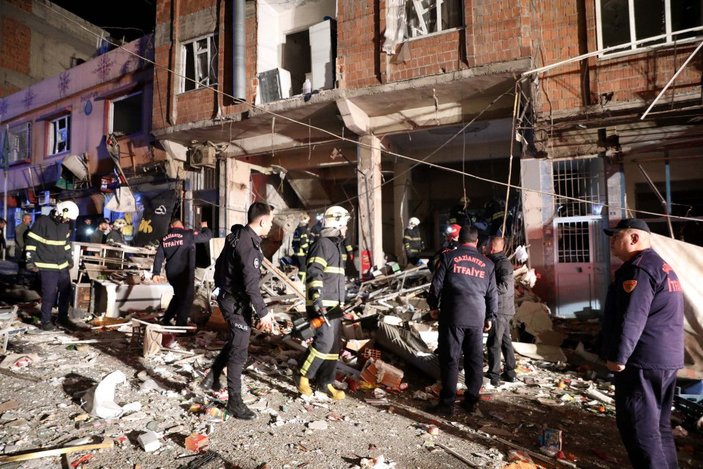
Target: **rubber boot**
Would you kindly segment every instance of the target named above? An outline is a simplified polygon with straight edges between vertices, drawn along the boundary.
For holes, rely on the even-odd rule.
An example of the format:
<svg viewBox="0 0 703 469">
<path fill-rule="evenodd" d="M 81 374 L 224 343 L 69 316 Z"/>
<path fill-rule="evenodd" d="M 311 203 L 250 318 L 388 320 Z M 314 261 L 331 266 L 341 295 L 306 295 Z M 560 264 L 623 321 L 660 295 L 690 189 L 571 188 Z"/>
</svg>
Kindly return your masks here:
<svg viewBox="0 0 703 469">
<path fill-rule="evenodd" d="M 256 418 L 256 414 L 252 411 L 245 405 L 243 401 L 240 393 L 231 393 L 230 391 L 229 395 L 227 407 L 227 411 L 236 418 L 246 420 L 251 420 Z"/>
<path fill-rule="evenodd" d="M 313 391 L 310 385 L 309 380 L 307 377 L 301 376 L 300 375 L 298 383 L 297 388 L 300 393 L 305 396 L 312 396 L 313 392 Z"/>
<path fill-rule="evenodd" d="M 327 384 L 326 389 L 325 389 L 328 395 L 334 400 L 341 400 L 345 399 L 345 392 L 341 390 L 334 388 L 332 384 Z"/>
<path fill-rule="evenodd" d="M 218 391 L 223 388 L 219 378 L 219 373 L 217 377 L 211 368 L 210 370 L 203 380 L 201 381 L 200 386 L 202 388 L 208 390 Z"/>
</svg>

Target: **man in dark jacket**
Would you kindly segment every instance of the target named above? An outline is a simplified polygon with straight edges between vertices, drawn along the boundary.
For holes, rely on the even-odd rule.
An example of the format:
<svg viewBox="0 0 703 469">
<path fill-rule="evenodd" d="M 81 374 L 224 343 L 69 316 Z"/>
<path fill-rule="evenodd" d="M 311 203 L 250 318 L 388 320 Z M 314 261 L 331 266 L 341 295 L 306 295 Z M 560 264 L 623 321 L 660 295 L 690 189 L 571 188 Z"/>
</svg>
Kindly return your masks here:
<svg viewBox="0 0 703 469">
<path fill-rule="evenodd" d="M 73 201 L 62 201 L 52 210 L 48 216 L 39 216 L 27 236 L 26 250 L 27 270 L 40 273 L 42 302 L 41 307 L 41 329 L 46 330 L 53 330 L 55 326 L 51 322 L 51 311 L 58 298 L 58 324 L 65 327 L 71 327 L 68 312 L 72 295 L 72 289 L 69 271 L 73 266 L 72 252 L 70 238 L 72 230 L 71 223 L 77 219 L 80 210 Z"/>
<path fill-rule="evenodd" d="M 107 241 L 107 237 L 110 232 L 110 223 L 108 219 L 104 218 L 99 221 L 97 229 L 90 235 L 89 242 L 94 243 L 101 244 L 105 244 Z"/>
<path fill-rule="evenodd" d="M 241 395 L 241 374 L 246 361 L 251 327 L 255 318 L 259 320 L 258 329 L 270 332 L 273 326 L 273 315 L 269 313 L 263 300 L 259 285 L 261 274 L 260 268 L 264 258 L 261 248 L 262 238 L 267 236 L 272 226 L 272 208 L 267 204 L 256 202 L 248 208 L 248 226 L 235 225 L 227 237 L 222 251 L 216 262 L 215 271 L 215 285 L 219 290 L 217 302 L 229 328 L 229 339 L 216 359 L 210 371 L 201 384 L 202 387 L 217 390 L 221 388 L 219 377 L 226 366 L 227 370 L 228 411 L 237 418 L 249 420 L 256 416 L 243 402 Z"/>
<path fill-rule="evenodd" d="M 638 219 L 623 219 L 612 229 L 603 230 L 610 238 L 611 253 L 624 262 L 616 272 L 607 294 L 603 320 L 603 356 L 609 370 L 615 373 L 615 389 L 616 423 L 633 468 L 678 468 L 677 453 L 671 427 L 671 411 L 676 382 L 677 370 L 683 367 L 684 351 L 684 299 L 680 282 L 675 272 L 651 247 L 649 226 L 643 221 Z"/>
<path fill-rule="evenodd" d="M 496 316 L 493 326 L 489 332 L 487 344 L 489 369 L 487 375 L 493 386 L 499 386 L 501 380 L 512 383 L 515 379 L 515 358 L 510 333 L 510 320 L 515 315 L 514 298 L 514 277 L 512 264 L 504 253 L 505 239 L 501 237 L 491 237 L 489 241 L 489 258 L 495 263 L 495 274 L 498 299 L 498 307 Z M 502 375 L 500 372 L 501 364 L 501 351 L 505 360 L 505 364 Z"/>
<path fill-rule="evenodd" d="M 411 217 L 404 232 L 403 240 L 403 244 L 407 261 L 409 265 L 417 265 L 421 253 L 424 249 L 424 244 L 421 237 L 419 229 L 420 220 L 415 217 Z"/>
<path fill-rule="evenodd" d="M 445 415 L 452 415 L 456 392 L 459 363 L 463 353 L 466 387 L 462 407 L 470 412 L 475 411 L 483 378 L 483 331 L 489 331 L 497 311 L 497 297 L 493 262 L 477 251 L 478 232 L 475 228 L 463 226 L 459 235 L 459 247 L 442 255 L 433 278 L 427 300 L 433 317 L 439 320 L 439 334 L 438 347 L 442 387 L 439 403 L 430 410 Z"/>
<path fill-rule="evenodd" d="M 332 315 L 332 310 L 343 308 L 346 294 L 345 263 L 345 239 L 347 224 L 350 218 L 348 211 L 341 206 L 333 206 L 326 210 L 323 220 L 323 226 L 319 237 L 312 246 L 309 253 L 307 263 L 306 306 L 308 317 L 312 319 L 321 317 L 325 318 L 325 322 L 317 329 L 305 360 L 300 367 L 297 382 L 298 390 L 307 397 L 313 394 L 312 383 L 335 400 L 345 399 L 345 393 L 333 387 L 341 342 L 341 317 L 326 319 L 327 314 Z"/>
<path fill-rule="evenodd" d="M 166 278 L 173 288 L 174 293 L 161 323 L 168 325 L 175 316 L 177 326 L 186 326 L 194 297 L 195 243 L 204 243 L 210 240 L 213 232 L 207 227 L 207 222 L 202 222 L 202 228 L 199 233 L 195 233 L 191 230 L 185 228 L 181 220 L 175 219 L 171 221 L 169 232 L 160 242 L 154 261 L 153 272 L 153 280 L 158 283 L 162 279 L 161 275 L 162 265 L 166 260 Z"/>
<path fill-rule="evenodd" d="M 310 245 L 310 233 L 309 226 L 310 216 L 306 213 L 301 215 L 298 226 L 294 232 L 292 241 L 293 255 L 296 261 L 298 268 L 298 275 L 301 281 L 305 283 L 306 275 L 306 261 L 307 255 Z"/>
</svg>

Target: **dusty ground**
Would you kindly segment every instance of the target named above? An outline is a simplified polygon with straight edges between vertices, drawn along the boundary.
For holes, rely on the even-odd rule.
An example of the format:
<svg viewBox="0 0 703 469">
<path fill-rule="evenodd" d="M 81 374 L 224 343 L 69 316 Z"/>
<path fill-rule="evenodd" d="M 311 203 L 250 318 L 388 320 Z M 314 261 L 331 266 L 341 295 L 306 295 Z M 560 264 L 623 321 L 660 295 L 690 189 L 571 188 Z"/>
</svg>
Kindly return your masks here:
<svg viewBox="0 0 703 469">
<path fill-rule="evenodd" d="M 283 348 L 265 339 L 254 341 L 252 363 L 246 375 L 247 400 L 259 417 L 250 423 L 231 418 L 225 421 L 189 411 L 192 404 L 213 400 L 194 385 L 210 363 L 219 343 L 212 332 L 201 332 L 195 337 L 178 339 L 183 350 L 195 350 L 195 358 L 172 352 L 144 360 L 122 332 L 78 333 L 39 333 L 30 325 L 25 333 L 14 336 L 4 363 L 15 376 L 0 375 L 1 402 L 14 401 L 0 416 L 0 450 L 6 454 L 66 445 L 71 440 L 89 437 L 98 442 L 107 437 L 122 441 L 117 447 L 96 451 L 85 467 L 128 468 L 217 467 L 244 468 L 272 467 L 349 468 L 364 465 L 364 459 L 382 457 L 399 468 L 471 467 L 437 445 L 445 445 L 477 467 L 503 467 L 509 446 L 495 437 L 539 453 L 537 439 L 546 426 L 564 431 L 564 451 L 576 460 L 577 467 L 627 467 L 623 449 L 618 439 L 610 406 L 583 405 L 580 391 L 591 382 L 581 380 L 577 373 L 522 359 L 519 377 L 524 382 L 486 390 L 479 415 L 467 415 L 459 410 L 451 420 L 439 419 L 421 411 L 429 402 L 412 397 L 430 389 L 431 381 L 409 369 L 404 379 L 411 384 L 407 390 L 379 396 L 380 391 L 368 390 L 350 392 L 347 399 L 337 403 L 321 397 L 305 402 L 293 391 L 289 365 L 298 352 Z M 140 402 L 142 408 L 109 421 L 88 415 L 80 405 L 84 392 L 114 370 L 124 371 L 128 381 L 117 387 L 115 401 L 120 404 Z M 701 467 L 701 434 L 676 439 L 681 448 L 681 467 Z M 210 453 L 195 456 L 184 449 L 185 438 L 193 432 L 209 433 Z M 146 454 L 136 439 L 149 428 L 163 434 L 160 450 Z M 70 467 L 69 462 L 58 456 L 4 466 L 33 468 Z M 32 358 L 32 363 L 20 368 L 13 363 L 25 354 Z M 95 337 L 100 343 L 71 345 L 65 343 Z M 438 426 L 438 434 L 433 434 L 430 424 Z M 71 461 L 84 453 L 73 453 Z"/>
</svg>

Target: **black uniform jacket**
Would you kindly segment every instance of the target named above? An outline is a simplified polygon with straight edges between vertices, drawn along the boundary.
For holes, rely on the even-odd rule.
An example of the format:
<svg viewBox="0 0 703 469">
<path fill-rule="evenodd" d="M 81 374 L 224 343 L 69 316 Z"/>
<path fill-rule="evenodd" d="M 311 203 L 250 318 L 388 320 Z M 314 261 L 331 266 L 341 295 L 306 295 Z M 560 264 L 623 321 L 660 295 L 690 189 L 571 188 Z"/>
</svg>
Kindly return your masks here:
<svg viewBox="0 0 703 469">
<path fill-rule="evenodd" d="M 345 242 L 343 237 L 321 235 L 312 245 L 307 260 L 307 279 L 306 284 L 307 296 L 306 305 L 310 308 L 315 306 L 329 308 L 344 304 L 346 294 L 345 277 L 345 264 L 346 256 L 344 246 Z"/>
<path fill-rule="evenodd" d="M 432 281 L 428 298 L 428 304 L 432 309 L 440 308 L 440 323 L 464 327 L 483 327 L 485 320 L 494 320 L 497 310 L 497 294 L 493 262 L 479 253 L 475 247 L 461 244 L 457 249 L 443 253 L 441 257 Z"/>
<path fill-rule="evenodd" d="M 56 271 L 72 267 L 71 241 L 70 243 L 71 229 L 70 224 L 58 222 L 51 216 L 40 216 L 36 221 L 27 235 L 26 251 L 27 263 L 33 263 L 41 270 L 52 270 Z"/>
<path fill-rule="evenodd" d="M 167 278 L 171 279 L 187 273 L 192 277 L 194 273 L 195 265 L 195 244 L 209 241 L 212 236 L 212 231 L 207 228 L 203 228 L 197 235 L 193 230 L 182 228 L 171 228 L 167 234 L 161 240 L 154 260 L 153 275 L 159 275 L 161 271 L 164 260 L 166 261 L 166 272 Z"/>
<path fill-rule="evenodd" d="M 415 257 L 419 256 L 424 249 L 424 244 L 420 235 L 419 227 L 415 227 L 413 228 L 406 228 L 404 232 L 403 241 L 404 248 L 407 256 L 410 257 Z"/>
<path fill-rule="evenodd" d="M 514 280 L 514 270 L 512 264 L 503 251 L 488 256 L 494 262 L 495 266 L 496 285 L 498 297 L 498 305 L 497 314 L 508 316 L 513 316 L 515 313 L 515 304 L 514 297 L 515 293 Z"/>
<path fill-rule="evenodd" d="M 215 286 L 232 295 L 249 301 L 256 314 L 262 319 L 268 313 L 262 297 L 259 284 L 261 276 L 260 268 L 264 258 L 261 248 L 261 238 L 248 226 L 236 228 L 227 236 L 223 250 L 218 259 L 215 272 Z"/>
</svg>

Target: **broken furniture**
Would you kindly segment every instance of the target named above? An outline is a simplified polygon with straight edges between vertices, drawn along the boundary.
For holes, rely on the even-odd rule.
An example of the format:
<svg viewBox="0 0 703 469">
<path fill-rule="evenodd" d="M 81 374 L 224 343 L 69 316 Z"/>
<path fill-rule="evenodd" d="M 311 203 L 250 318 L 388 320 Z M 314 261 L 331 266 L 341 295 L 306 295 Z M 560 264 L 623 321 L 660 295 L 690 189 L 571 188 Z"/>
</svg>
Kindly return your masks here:
<svg viewBox="0 0 703 469">
<path fill-rule="evenodd" d="M 173 334 L 186 333 L 190 331 L 197 331 L 197 327 L 193 326 L 168 326 L 150 323 L 136 319 L 132 319 L 132 328 L 131 345 L 136 348 L 141 346 L 143 351 L 143 356 L 148 357 L 156 354 L 163 350 L 192 355 L 192 352 L 168 348 L 164 344 L 164 334 Z"/>
</svg>

